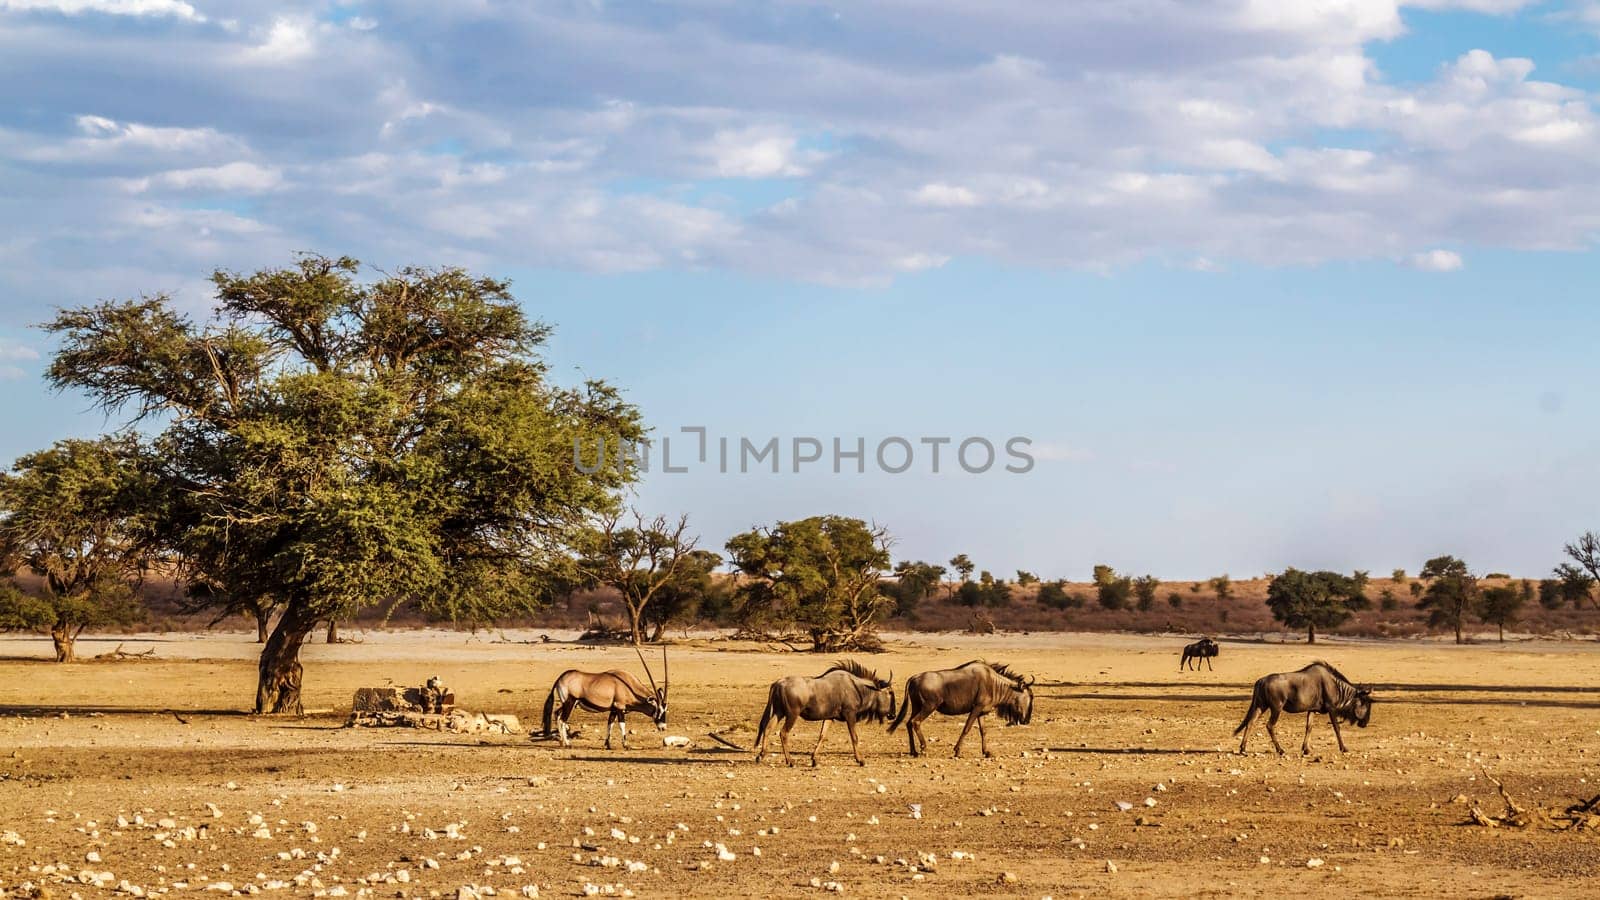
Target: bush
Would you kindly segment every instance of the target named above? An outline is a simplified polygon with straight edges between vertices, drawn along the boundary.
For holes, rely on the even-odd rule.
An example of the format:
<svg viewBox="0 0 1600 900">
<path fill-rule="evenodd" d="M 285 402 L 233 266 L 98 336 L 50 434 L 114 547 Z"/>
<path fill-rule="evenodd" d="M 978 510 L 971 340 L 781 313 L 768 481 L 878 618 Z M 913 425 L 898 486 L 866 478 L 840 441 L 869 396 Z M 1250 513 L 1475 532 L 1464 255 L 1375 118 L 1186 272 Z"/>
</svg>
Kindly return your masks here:
<svg viewBox="0 0 1600 900">
<path fill-rule="evenodd" d="M 1183 601 L 1181 595 L 1175 592 L 1169 593 L 1168 602 L 1170 607 L 1176 609 L 1181 608 Z"/>
<path fill-rule="evenodd" d="M 1509 574 L 1501 572 L 1493 572 L 1483 576 L 1484 579 L 1493 580 L 1508 580 L 1512 577 Z"/>
<path fill-rule="evenodd" d="M 1393 611 L 1399 608 L 1399 599 L 1391 588 L 1384 588 L 1379 592 L 1380 608 L 1384 611 Z"/>
<path fill-rule="evenodd" d="M 1145 575 L 1134 580 L 1133 589 L 1137 599 L 1137 607 L 1139 611 L 1149 611 L 1154 605 L 1159 587 L 1161 583 L 1158 579 L 1151 575 Z"/>
<path fill-rule="evenodd" d="M 1396 583 L 1403 584 L 1407 583 L 1408 578 L 1406 570 L 1402 568 L 1398 568 L 1392 571 L 1391 577 Z"/>
</svg>

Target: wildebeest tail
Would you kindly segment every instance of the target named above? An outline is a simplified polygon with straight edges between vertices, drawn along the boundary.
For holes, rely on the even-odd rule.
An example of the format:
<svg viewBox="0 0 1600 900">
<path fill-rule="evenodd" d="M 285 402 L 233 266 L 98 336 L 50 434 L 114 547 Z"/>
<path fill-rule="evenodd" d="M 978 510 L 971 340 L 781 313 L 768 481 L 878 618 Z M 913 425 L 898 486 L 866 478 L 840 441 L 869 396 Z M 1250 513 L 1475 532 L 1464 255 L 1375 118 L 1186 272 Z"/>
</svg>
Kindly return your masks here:
<svg viewBox="0 0 1600 900">
<path fill-rule="evenodd" d="M 1242 721 L 1232 734 L 1237 735 L 1244 731 L 1258 709 L 1265 710 L 1268 706 L 1263 696 L 1263 685 L 1258 681 L 1253 688 L 1251 703 Z"/>
<path fill-rule="evenodd" d="M 769 697 L 759 722 L 757 740 L 759 746 L 771 721 L 777 711 L 779 703 L 780 687 L 776 682 L 769 689 Z"/>
<path fill-rule="evenodd" d="M 549 737 L 552 733 L 552 725 L 553 713 L 556 697 L 556 687 L 553 685 L 543 707 L 542 724 L 544 737 Z"/>
<path fill-rule="evenodd" d="M 903 698 L 897 715 L 895 716 L 888 729 L 889 733 L 893 733 L 906 719 L 912 705 L 912 696 L 909 679 L 906 686 L 905 695 Z"/>
</svg>

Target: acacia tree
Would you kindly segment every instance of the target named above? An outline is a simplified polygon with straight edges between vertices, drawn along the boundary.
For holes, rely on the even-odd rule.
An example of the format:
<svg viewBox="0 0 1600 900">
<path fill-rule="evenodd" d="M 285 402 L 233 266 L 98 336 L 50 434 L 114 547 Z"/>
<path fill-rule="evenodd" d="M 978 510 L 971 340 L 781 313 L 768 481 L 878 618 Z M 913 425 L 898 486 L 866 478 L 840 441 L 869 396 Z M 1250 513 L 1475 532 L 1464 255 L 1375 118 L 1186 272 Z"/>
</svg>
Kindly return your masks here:
<svg viewBox="0 0 1600 900">
<path fill-rule="evenodd" d="M 780 522 L 771 529 L 757 529 L 735 536 L 726 543 L 732 563 L 747 580 L 739 588 L 736 600 L 748 621 L 803 630 L 809 635 L 816 653 L 872 648 L 875 625 L 893 604 L 882 592 L 879 584 L 890 564 L 888 531 L 858 519 L 839 516 L 820 516 L 792 522 Z"/>
<path fill-rule="evenodd" d="M 1360 586 L 1354 578 L 1330 571 L 1305 572 L 1291 567 L 1273 578 L 1268 586 L 1266 601 L 1276 619 L 1289 628 L 1308 630 L 1308 643 L 1315 643 L 1317 628 L 1331 629 L 1345 622 L 1364 601 Z"/>
<path fill-rule="evenodd" d="M 976 567 L 968 555 L 962 552 L 949 560 L 949 566 L 957 573 L 959 580 L 958 585 L 949 586 L 949 595 L 953 597 L 958 587 L 969 582 Z"/>
<path fill-rule="evenodd" d="M 1428 560 L 1418 576 L 1427 584 L 1418 603 L 1419 608 L 1429 610 L 1429 627 L 1453 627 L 1456 644 L 1464 643 L 1462 628 L 1466 614 L 1475 606 L 1479 593 L 1477 579 L 1470 572 L 1465 562 L 1449 555 Z"/>
<path fill-rule="evenodd" d="M 1515 623 L 1519 612 L 1528 596 L 1518 585 L 1498 585 L 1483 590 L 1475 603 L 1474 612 L 1482 622 L 1497 624 L 1499 641 L 1504 642 L 1504 630 L 1506 625 Z"/>
<path fill-rule="evenodd" d="M 0 600 L 0 627 L 44 631 L 51 635 L 58 663 L 74 660 L 76 639 L 86 627 L 136 622 L 144 613 L 134 594 L 153 558 L 146 519 L 151 494 L 149 478 L 141 471 L 136 445 L 128 438 L 108 438 L 97 441 L 69 440 L 18 459 L 12 474 L 0 475 L 0 570 L 26 569 L 41 579 L 37 595 L 16 593 Z"/>
<path fill-rule="evenodd" d="M 1586 532 L 1575 541 L 1565 545 L 1564 551 L 1573 562 L 1559 564 L 1553 572 L 1562 585 L 1561 594 L 1578 609 L 1586 599 L 1595 608 L 1600 609 L 1600 599 L 1596 599 L 1592 588 L 1600 577 L 1600 536 L 1593 532 Z"/>
<path fill-rule="evenodd" d="M 263 714 L 301 711 L 300 647 L 318 622 L 349 617 L 368 606 L 414 601 L 429 615 L 477 624 L 537 605 L 570 569 L 572 539 L 595 512 L 615 508 L 617 491 L 635 475 L 628 460 L 583 472 L 575 448 L 642 438 L 638 412 L 602 381 L 568 389 L 551 385 L 538 352 L 550 329 L 527 318 L 503 281 L 473 276 L 459 269 L 406 268 L 364 283 L 356 260 L 305 256 L 292 266 L 244 275 L 216 272 L 217 313 L 196 323 L 162 296 L 65 310 L 46 326 L 62 343 L 47 375 L 56 387 L 84 390 L 109 412 L 122 412 L 156 430 L 149 455 L 162 490 L 160 533 L 169 546 L 229 598 L 256 590 L 276 597 L 283 608 L 261 652 L 255 709 Z"/>
<path fill-rule="evenodd" d="M 674 581 L 689 554 L 695 550 L 698 539 L 688 536 L 688 518 L 684 515 L 674 522 L 661 515 L 647 521 L 637 510 L 630 510 L 633 526 L 624 524 L 622 512 L 617 511 L 601 514 L 596 525 L 583 534 L 581 567 L 588 583 L 606 585 L 617 591 L 628 611 L 631 641 L 636 645 L 642 643 L 646 610 L 659 593 Z"/>
<path fill-rule="evenodd" d="M 896 614 L 902 616 L 912 615 L 920 604 L 933 595 L 947 572 L 946 568 L 929 562 L 904 560 L 895 565 L 892 573 L 894 581 L 885 587 L 893 596 L 896 602 Z"/>
</svg>

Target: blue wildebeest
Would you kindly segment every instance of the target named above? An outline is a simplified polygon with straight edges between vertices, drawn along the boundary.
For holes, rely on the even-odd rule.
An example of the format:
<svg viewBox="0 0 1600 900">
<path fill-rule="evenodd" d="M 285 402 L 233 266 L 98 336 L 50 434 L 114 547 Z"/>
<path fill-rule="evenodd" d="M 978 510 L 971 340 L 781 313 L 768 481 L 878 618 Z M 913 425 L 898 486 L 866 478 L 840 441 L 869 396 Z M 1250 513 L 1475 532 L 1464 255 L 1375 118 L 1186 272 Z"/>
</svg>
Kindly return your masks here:
<svg viewBox="0 0 1600 900">
<path fill-rule="evenodd" d="M 1219 655 L 1219 644 L 1208 636 L 1188 645 L 1183 648 L 1180 664 L 1180 670 L 1191 666 L 1197 672 L 1199 661 L 1206 660 L 1208 669 L 1215 670 L 1210 660 Z"/>
<path fill-rule="evenodd" d="M 1302 755 L 1309 752 L 1309 734 L 1313 714 L 1326 714 L 1329 718 L 1341 752 L 1346 751 L 1339 728 L 1340 719 L 1363 728 L 1367 727 L 1371 716 L 1372 699 L 1370 690 L 1357 687 L 1327 662 L 1316 661 L 1295 672 L 1266 675 L 1255 682 L 1250 707 L 1234 734 L 1243 734 L 1239 751 L 1244 754 L 1251 724 L 1259 712 L 1268 711 L 1267 731 L 1278 754 L 1285 754 L 1276 736 L 1275 727 L 1281 713 L 1307 713 L 1306 729 L 1302 744 Z"/>
<path fill-rule="evenodd" d="M 817 766 L 817 758 L 829 721 L 843 721 L 850 735 L 853 755 L 858 765 L 864 765 L 858 745 L 857 722 L 864 720 L 880 722 L 895 716 L 896 700 L 892 685 L 892 674 L 884 680 L 854 661 L 840 661 L 817 677 L 787 676 L 772 683 L 758 729 L 756 763 L 763 761 L 768 726 L 774 717 L 782 717 L 780 744 L 785 764 L 793 766 L 788 747 L 789 734 L 798 719 L 821 722 L 818 740 L 811 754 L 812 766 Z"/>
<path fill-rule="evenodd" d="M 909 678 L 906 688 L 906 698 L 897 717 L 889 728 L 891 734 L 904 720 L 907 728 L 911 756 L 918 756 L 925 752 L 927 741 L 921 726 L 922 721 L 935 712 L 947 715 L 965 715 L 967 720 L 954 746 L 954 756 L 959 757 L 962 743 L 974 724 L 978 725 L 983 756 L 992 757 L 987 747 L 983 718 L 991 712 L 997 713 L 1009 724 L 1027 724 L 1031 721 L 1034 679 L 1017 675 L 1003 665 L 974 660 L 954 669 L 925 672 Z"/>
</svg>

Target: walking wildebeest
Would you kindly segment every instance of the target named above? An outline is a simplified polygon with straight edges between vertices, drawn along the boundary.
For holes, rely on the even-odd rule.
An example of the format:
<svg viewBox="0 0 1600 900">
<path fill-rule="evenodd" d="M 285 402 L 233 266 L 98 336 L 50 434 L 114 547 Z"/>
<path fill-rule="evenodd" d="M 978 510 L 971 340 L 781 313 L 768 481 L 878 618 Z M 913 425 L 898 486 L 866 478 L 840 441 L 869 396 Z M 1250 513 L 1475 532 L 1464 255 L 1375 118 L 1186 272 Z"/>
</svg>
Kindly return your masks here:
<svg viewBox="0 0 1600 900">
<path fill-rule="evenodd" d="M 575 706 L 607 715 L 605 749 L 611 749 L 611 733 L 613 724 L 620 725 L 622 748 L 627 750 L 625 714 L 633 712 L 650 716 L 660 731 L 666 728 L 668 675 L 666 651 L 663 646 L 663 684 L 658 687 L 642 654 L 635 648 L 652 686 L 648 691 L 632 674 L 620 670 L 593 673 L 570 669 L 556 679 L 543 708 L 543 728 L 545 736 L 550 736 L 554 717 L 563 747 L 570 747 L 567 722 Z"/>
<path fill-rule="evenodd" d="M 889 729 L 891 733 L 904 721 L 907 727 L 910 753 L 914 757 L 926 752 L 927 741 L 920 723 L 935 711 L 947 715 L 966 715 L 967 719 L 954 747 L 954 756 L 959 758 L 962 743 L 974 724 L 978 725 L 983 756 L 992 757 L 987 747 L 983 718 L 995 711 L 1009 724 L 1027 724 L 1031 721 L 1034 679 L 1017 675 L 1003 665 L 974 660 L 954 669 L 924 672 L 909 678 L 906 688 L 906 699 Z"/>
<path fill-rule="evenodd" d="M 817 758 L 829 721 L 844 721 L 849 733 L 854 757 L 858 765 L 864 765 L 858 746 L 857 722 L 864 720 L 881 722 L 895 716 L 896 702 L 891 676 L 881 679 L 855 661 L 847 660 L 838 663 L 817 677 L 787 676 L 772 683 L 758 730 L 756 762 L 760 764 L 765 754 L 764 744 L 769 724 L 774 717 L 782 717 L 780 744 L 785 764 L 793 766 L 788 747 L 789 734 L 798 719 L 821 722 L 818 740 L 811 754 L 812 766 L 817 766 Z"/>
<path fill-rule="evenodd" d="M 1192 664 L 1192 668 L 1197 671 L 1199 660 L 1206 660 L 1209 669 L 1215 670 L 1210 660 L 1219 655 L 1219 647 L 1216 641 L 1208 637 L 1202 637 L 1199 641 L 1186 645 L 1183 649 L 1180 664 L 1180 671 Z"/>
<path fill-rule="evenodd" d="M 1250 707 L 1234 734 L 1243 733 L 1239 753 L 1244 754 L 1250 726 L 1258 712 L 1270 711 L 1266 729 L 1279 755 L 1285 754 L 1276 736 L 1275 726 L 1282 712 L 1307 714 L 1306 729 L 1302 744 L 1302 754 L 1307 754 L 1312 715 L 1328 714 L 1341 752 L 1347 752 L 1339 728 L 1340 718 L 1365 729 L 1370 721 L 1372 701 L 1370 690 L 1357 687 L 1327 662 L 1316 661 L 1295 672 L 1266 675 L 1255 682 Z"/>
</svg>

